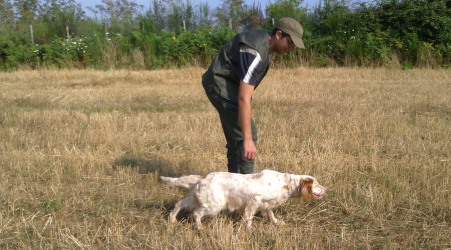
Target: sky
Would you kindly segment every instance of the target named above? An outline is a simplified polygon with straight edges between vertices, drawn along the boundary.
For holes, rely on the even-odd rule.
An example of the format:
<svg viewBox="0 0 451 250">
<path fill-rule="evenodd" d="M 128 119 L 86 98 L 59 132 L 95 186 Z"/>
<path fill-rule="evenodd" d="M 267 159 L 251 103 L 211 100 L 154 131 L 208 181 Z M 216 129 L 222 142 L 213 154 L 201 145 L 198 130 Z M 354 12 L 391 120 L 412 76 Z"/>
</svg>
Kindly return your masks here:
<svg viewBox="0 0 451 250">
<path fill-rule="evenodd" d="M 87 12 L 85 13 L 89 15 L 94 14 L 88 10 L 87 7 L 93 7 L 96 5 L 101 4 L 101 0 L 76 0 L 76 2 L 81 3 L 83 9 Z M 192 5 L 195 6 L 199 5 L 201 3 L 208 3 L 211 9 L 214 9 L 219 6 L 222 1 L 220 0 L 189 0 Z M 260 3 L 264 12 L 264 9 L 268 3 L 273 3 L 276 1 L 274 0 L 262 0 L 258 1 L 254 0 L 248 0 L 244 1 L 249 5 L 251 5 L 254 3 Z M 320 0 L 304 0 L 302 6 L 311 9 L 315 6 L 317 5 Z M 133 1 L 144 6 L 143 12 L 149 9 L 149 3 L 153 0 L 131 0 Z M 185 2 L 187 0 L 180 0 Z"/>
</svg>

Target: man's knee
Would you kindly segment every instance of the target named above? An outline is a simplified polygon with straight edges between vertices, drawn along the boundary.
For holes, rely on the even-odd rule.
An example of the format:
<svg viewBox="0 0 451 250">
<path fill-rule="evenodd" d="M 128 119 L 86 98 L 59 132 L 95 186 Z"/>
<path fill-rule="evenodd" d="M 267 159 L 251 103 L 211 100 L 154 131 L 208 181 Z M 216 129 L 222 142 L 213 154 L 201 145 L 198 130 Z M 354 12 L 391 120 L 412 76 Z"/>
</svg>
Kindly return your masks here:
<svg viewBox="0 0 451 250">
<path fill-rule="evenodd" d="M 233 173 L 240 173 L 240 172 L 239 168 L 237 164 L 228 164 L 228 172 Z"/>
<path fill-rule="evenodd" d="M 251 161 L 243 160 L 239 167 L 239 173 L 244 174 L 252 174 L 254 171 L 254 161 Z"/>
</svg>

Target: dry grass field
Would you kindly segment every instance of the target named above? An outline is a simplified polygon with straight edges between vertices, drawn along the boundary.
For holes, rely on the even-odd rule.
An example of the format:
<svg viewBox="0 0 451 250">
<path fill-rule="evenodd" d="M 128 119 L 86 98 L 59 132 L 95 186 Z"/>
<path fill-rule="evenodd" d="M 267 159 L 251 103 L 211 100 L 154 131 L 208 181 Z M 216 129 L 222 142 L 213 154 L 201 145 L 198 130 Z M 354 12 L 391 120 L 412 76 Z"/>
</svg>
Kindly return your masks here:
<svg viewBox="0 0 451 250">
<path fill-rule="evenodd" d="M 204 221 L 205 231 L 196 231 L 188 215 L 173 227 L 167 227 L 166 219 L 175 202 L 183 196 L 184 190 L 166 186 L 158 181 L 158 175 L 206 174 L 210 171 L 226 171 L 225 144 L 217 115 L 204 94 L 200 82 L 202 68 L 152 71 L 20 71 L 0 74 L 0 249 L 451 249 L 451 72 L 447 70 L 327 69 L 309 69 L 271 70 L 254 95 L 254 117 L 259 129 L 258 157 L 255 170 L 270 169 L 314 176 L 330 190 L 325 200 L 309 202 L 294 198 L 274 212 L 287 223 L 284 227 L 270 224 L 269 219 L 258 216 L 253 223 L 254 232 L 248 233 L 242 225 L 239 216 L 225 214 Z"/>
</svg>

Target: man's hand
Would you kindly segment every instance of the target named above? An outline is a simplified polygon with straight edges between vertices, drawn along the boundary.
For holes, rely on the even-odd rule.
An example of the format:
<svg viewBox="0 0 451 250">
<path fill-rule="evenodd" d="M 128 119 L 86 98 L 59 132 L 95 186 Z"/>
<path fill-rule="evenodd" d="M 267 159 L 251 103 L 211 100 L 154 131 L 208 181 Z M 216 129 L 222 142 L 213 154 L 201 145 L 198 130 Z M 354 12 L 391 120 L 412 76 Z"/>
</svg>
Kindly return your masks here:
<svg viewBox="0 0 451 250">
<path fill-rule="evenodd" d="M 249 161 L 251 160 L 255 160 L 257 151 L 255 144 L 253 140 L 244 140 L 243 143 L 243 151 L 245 159 Z"/>
</svg>

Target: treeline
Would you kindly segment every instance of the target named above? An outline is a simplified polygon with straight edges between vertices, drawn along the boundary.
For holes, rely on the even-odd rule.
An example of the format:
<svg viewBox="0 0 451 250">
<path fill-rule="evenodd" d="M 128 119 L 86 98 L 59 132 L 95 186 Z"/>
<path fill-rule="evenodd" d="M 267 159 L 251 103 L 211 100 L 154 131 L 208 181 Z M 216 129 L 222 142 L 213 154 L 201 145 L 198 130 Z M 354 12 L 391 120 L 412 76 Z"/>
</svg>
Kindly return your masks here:
<svg viewBox="0 0 451 250">
<path fill-rule="evenodd" d="M 309 8 L 302 7 L 302 0 L 277 0 L 265 6 L 257 3 L 248 6 L 243 0 L 223 0 L 217 8 L 213 9 L 206 3 L 192 5 L 189 0 L 183 2 L 172 0 L 150 0 L 150 5 L 147 9 L 131 0 L 102 0 L 101 4 L 89 9 L 90 15 L 74 0 L 0 0 L 0 70 L 12 70 L 20 68 L 96 68 L 100 69 L 117 68 L 150 69 L 196 65 L 201 66 L 207 65 L 223 43 L 237 32 L 254 28 L 272 29 L 279 18 L 287 16 L 300 20 L 305 30 L 304 39 L 306 48 L 277 59 L 275 63 L 287 66 L 305 65 L 319 67 L 333 66 L 396 67 L 410 68 L 415 67 L 449 68 L 451 53 L 451 2 L 447 0 L 382 0 L 370 3 L 366 2 L 349 3 L 345 0 L 324 0 L 317 5 Z"/>
</svg>

